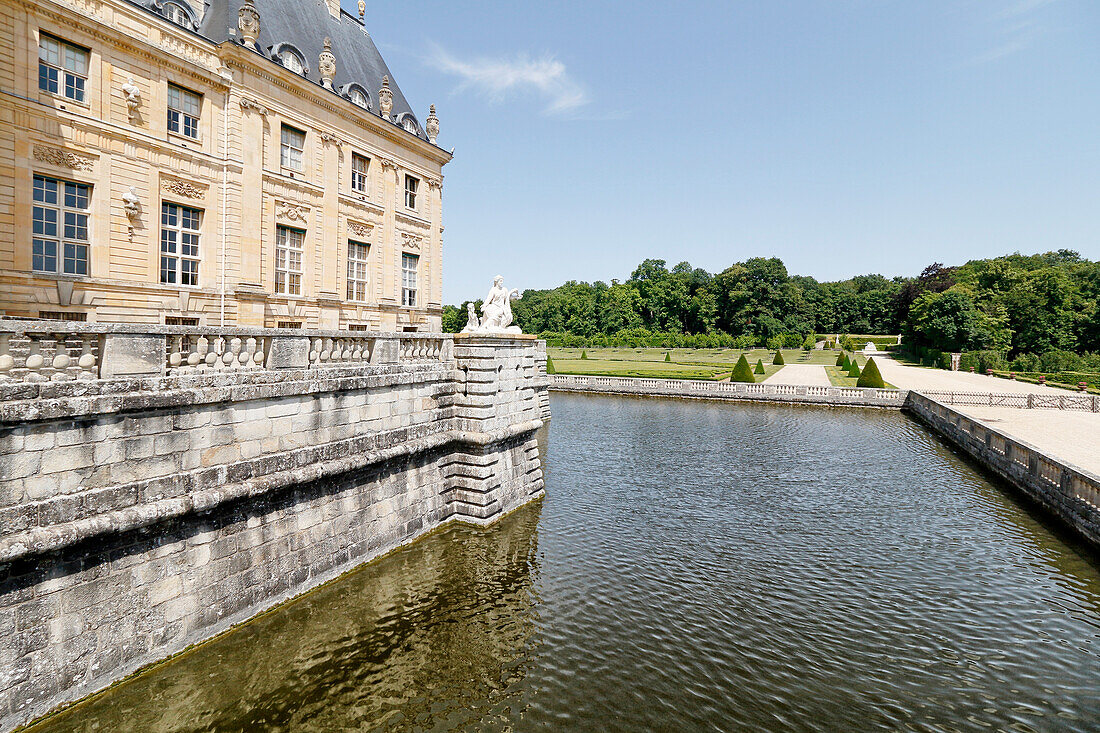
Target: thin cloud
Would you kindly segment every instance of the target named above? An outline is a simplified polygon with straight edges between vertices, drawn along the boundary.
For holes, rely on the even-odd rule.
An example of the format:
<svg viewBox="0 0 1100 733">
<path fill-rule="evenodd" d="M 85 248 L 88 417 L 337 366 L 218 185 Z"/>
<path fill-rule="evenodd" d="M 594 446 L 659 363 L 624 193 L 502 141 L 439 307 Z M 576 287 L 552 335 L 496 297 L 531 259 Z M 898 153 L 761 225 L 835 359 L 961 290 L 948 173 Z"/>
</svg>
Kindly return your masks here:
<svg viewBox="0 0 1100 733">
<path fill-rule="evenodd" d="M 971 61 L 975 64 L 983 64 L 992 63 L 1026 50 L 1044 33 L 1045 29 L 1034 17 L 1042 10 L 1059 0 L 1018 0 L 1014 3 L 992 14 L 989 21 L 997 38 L 997 42 L 992 48 L 974 57 Z"/>
<path fill-rule="evenodd" d="M 467 60 L 457 58 L 440 47 L 435 47 L 428 59 L 430 65 L 443 72 L 459 78 L 460 83 L 456 91 L 473 90 L 495 103 L 501 103 L 512 95 L 534 94 L 546 101 L 545 113 L 556 115 L 572 114 L 589 104 L 590 99 L 586 90 L 570 77 L 564 64 L 550 56 L 535 59 L 522 54 L 511 59 L 478 58 Z"/>
</svg>

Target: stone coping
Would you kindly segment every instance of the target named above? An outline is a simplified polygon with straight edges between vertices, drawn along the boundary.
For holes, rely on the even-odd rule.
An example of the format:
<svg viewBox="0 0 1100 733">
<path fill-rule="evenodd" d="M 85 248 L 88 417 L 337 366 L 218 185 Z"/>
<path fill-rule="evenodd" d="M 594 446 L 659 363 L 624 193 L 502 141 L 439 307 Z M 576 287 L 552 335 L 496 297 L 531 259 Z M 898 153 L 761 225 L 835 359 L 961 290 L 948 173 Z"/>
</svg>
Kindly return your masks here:
<svg viewBox="0 0 1100 733">
<path fill-rule="evenodd" d="M 168 409 L 222 402 L 232 402 L 375 388 L 418 382 L 441 382 L 461 379 L 453 363 L 424 362 L 414 363 L 317 367 L 305 370 L 243 370 L 219 371 L 163 377 L 0 384 L 0 427 L 45 420 L 92 418 L 103 415 L 142 410 Z"/>
<path fill-rule="evenodd" d="M 172 326 L 160 324 L 137 324 L 28 320 L 0 320 L 0 336 L 8 334 L 71 334 L 100 335 L 109 334 L 249 337 L 254 336 L 280 336 L 322 338 L 454 339 L 455 334 L 419 332 L 346 331 L 315 329 L 286 329 L 240 326 Z M 490 336 L 481 336 L 494 342 L 504 339 Z"/>
<path fill-rule="evenodd" d="M 127 494 L 134 500 L 130 506 L 63 523 L 35 527 L 0 538 L 0 562 L 9 562 L 58 550 L 104 534 L 124 532 L 194 513 L 204 512 L 231 501 L 255 497 L 292 486 L 335 476 L 454 444 L 464 444 L 482 447 L 507 441 L 534 432 L 543 426 L 543 420 L 530 420 L 489 432 L 461 431 L 448 426 L 446 422 L 361 436 L 237 462 L 232 464 L 183 472 L 151 480 L 109 488 L 113 492 Z M 28 505 L 29 509 L 37 511 L 37 505 Z"/>
</svg>

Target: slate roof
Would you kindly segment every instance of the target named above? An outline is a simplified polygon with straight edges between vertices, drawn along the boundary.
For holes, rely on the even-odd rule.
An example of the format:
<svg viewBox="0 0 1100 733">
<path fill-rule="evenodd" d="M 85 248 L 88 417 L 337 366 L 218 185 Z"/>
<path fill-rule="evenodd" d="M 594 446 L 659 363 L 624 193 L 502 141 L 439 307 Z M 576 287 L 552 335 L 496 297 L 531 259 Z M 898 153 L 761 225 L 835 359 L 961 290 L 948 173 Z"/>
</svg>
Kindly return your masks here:
<svg viewBox="0 0 1100 733">
<path fill-rule="evenodd" d="M 318 57 L 322 50 L 325 37 L 331 38 L 337 69 L 333 84 L 338 93 L 346 94 L 349 85 L 358 84 L 367 95 L 373 112 L 378 115 L 378 91 L 381 87 L 383 76 L 388 76 L 393 98 L 392 118 L 401 122 L 408 114 L 416 124 L 417 136 L 427 141 L 422 124 L 404 96 L 368 33 L 358 19 L 342 10 L 339 19 L 332 17 L 324 0 L 253 0 L 260 15 L 260 30 L 256 45 L 267 59 L 282 44 L 289 44 L 298 50 L 304 59 L 306 70 L 304 76 L 320 87 L 321 81 L 318 65 Z M 206 0 L 206 12 L 196 31 L 216 44 L 227 41 L 240 42 L 237 34 L 238 12 L 244 0 Z"/>
</svg>

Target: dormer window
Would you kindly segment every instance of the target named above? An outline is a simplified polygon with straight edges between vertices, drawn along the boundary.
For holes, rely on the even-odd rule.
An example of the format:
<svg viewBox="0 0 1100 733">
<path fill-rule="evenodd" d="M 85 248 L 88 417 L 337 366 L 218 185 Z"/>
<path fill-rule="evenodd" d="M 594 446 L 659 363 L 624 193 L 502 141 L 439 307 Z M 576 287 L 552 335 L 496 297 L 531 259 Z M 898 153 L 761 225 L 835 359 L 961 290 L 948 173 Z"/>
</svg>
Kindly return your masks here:
<svg viewBox="0 0 1100 733">
<path fill-rule="evenodd" d="M 408 132 L 418 136 L 420 133 L 420 128 L 415 118 L 412 114 L 405 112 L 397 116 L 397 123 Z"/>
<path fill-rule="evenodd" d="M 304 57 L 299 50 L 292 45 L 287 43 L 281 43 L 273 47 L 271 57 L 277 61 L 283 66 L 289 70 L 297 74 L 304 75 L 308 73 L 308 68 L 305 63 Z"/>
<path fill-rule="evenodd" d="M 360 89 L 352 89 L 350 96 L 352 102 L 357 105 L 365 109 L 369 109 L 369 104 L 366 96 Z"/>
<path fill-rule="evenodd" d="M 410 119 L 405 119 L 404 126 L 407 131 L 416 135 L 417 129 L 416 123 Z"/>
<path fill-rule="evenodd" d="M 291 51 L 285 50 L 280 53 L 280 60 L 283 66 L 295 73 L 302 74 L 304 69 L 304 67 L 299 57 Z"/>
<path fill-rule="evenodd" d="M 185 28 L 194 29 L 195 23 L 190 11 L 180 4 L 175 2 L 165 2 L 161 10 L 164 17 L 170 21 Z"/>
</svg>

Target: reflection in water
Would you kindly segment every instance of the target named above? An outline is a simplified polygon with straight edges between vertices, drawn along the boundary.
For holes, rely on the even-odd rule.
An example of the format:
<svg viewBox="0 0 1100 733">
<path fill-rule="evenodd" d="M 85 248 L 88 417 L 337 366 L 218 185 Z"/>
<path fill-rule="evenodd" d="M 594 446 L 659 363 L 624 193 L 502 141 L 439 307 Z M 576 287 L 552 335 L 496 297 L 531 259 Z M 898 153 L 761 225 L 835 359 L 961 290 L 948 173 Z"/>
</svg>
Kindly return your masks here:
<svg viewBox="0 0 1100 733">
<path fill-rule="evenodd" d="M 948 730 L 1086 731 L 1100 728 L 1100 571 L 1089 556 L 1057 535 L 917 425 L 899 413 L 555 395 L 546 500 L 486 530 L 453 526 L 46 723 L 38 731 L 592 730 L 765 730 L 769 731 Z"/>
</svg>

